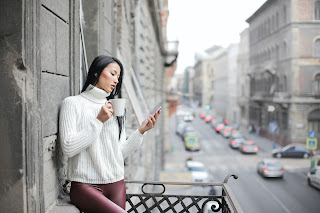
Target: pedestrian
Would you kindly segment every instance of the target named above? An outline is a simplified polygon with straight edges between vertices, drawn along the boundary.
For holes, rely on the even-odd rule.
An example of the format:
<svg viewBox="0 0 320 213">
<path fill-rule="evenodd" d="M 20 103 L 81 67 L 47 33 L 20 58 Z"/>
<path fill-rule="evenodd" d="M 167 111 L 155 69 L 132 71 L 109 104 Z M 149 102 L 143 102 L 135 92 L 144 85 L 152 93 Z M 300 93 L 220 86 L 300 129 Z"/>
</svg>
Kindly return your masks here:
<svg viewBox="0 0 320 213">
<path fill-rule="evenodd" d="M 161 108 L 155 113 L 144 120 L 138 129 L 131 134 L 127 140 L 124 125 L 125 116 L 113 116 L 112 104 L 108 100 L 113 99 L 120 93 L 124 73 L 123 66 L 119 60 L 113 57 L 101 55 L 95 58 L 90 67 L 86 81 L 80 94 L 75 96 L 67 97 L 62 103 L 60 115 L 60 122 L 59 126 L 62 149 L 64 153 L 68 158 L 68 166 L 67 177 L 71 182 L 70 196 L 71 202 L 77 206 L 81 211 L 88 213 L 110 212 L 114 213 L 119 212 L 125 212 L 126 193 L 126 189 L 124 181 L 124 159 L 134 151 L 141 145 L 144 133 L 154 127 L 161 112 Z"/>
</svg>

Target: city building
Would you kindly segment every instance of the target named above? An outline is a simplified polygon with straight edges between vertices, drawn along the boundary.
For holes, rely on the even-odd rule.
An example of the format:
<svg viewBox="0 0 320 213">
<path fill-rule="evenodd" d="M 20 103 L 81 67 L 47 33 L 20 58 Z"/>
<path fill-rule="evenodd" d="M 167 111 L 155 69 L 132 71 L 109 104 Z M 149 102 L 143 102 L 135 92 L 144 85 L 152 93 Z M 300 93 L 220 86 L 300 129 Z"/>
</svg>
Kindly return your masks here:
<svg viewBox="0 0 320 213">
<path fill-rule="evenodd" d="M 238 44 L 231 44 L 228 48 L 224 48 L 218 49 L 211 55 L 211 59 L 213 62 L 213 68 L 214 72 L 212 81 L 214 94 L 213 101 L 213 108 L 218 116 L 222 116 L 230 122 L 235 124 L 239 123 L 240 117 L 240 111 L 237 102 L 237 71 Z"/>
<path fill-rule="evenodd" d="M 280 1 L 268 0 L 250 17 L 246 20 L 249 24 L 250 50 L 250 66 L 248 74 L 250 78 L 249 121 L 255 127 L 261 130 L 260 133 L 273 138 L 283 145 L 295 142 L 305 143 L 308 136 L 308 132 L 312 130 L 316 132 L 319 140 L 320 130 L 320 92 L 319 87 L 320 83 L 320 1 L 310 0 L 290 0 Z"/>
<path fill-rule="evenodd" d="M 213 62 L 214 52 L 220 50 L 221 47 L 217 46 L 212 46 L 214 47 L 209 48 L 202 53 L 198 53 L 195 55 L 194 76 L 192 80 L 193 83 L 192 88 L 193 86 L 194 101 L 196 101 L 201 107 L 205 107 L 206 105 L 213 106 L 214 102 L 214 81 L 213 83 L 214 75 L 214 66 Z"/>
<path fill-rule="evenodd" d="M 248 75 L 249 67 L 249 29 L 247 28 L 241 32 L 240 37 L 239 49 L 238 58 L 238 69 L 236 73 L 237 79 L 238 79 L 237 84 L 237 91 L 238 105 L 240 109 L 240 125 L 247 127 L 248 125 L 249 117 L 248 113 L 249 109 L 248 109 L 250 85 L 250 79 Z"/>
<path fill-rule="evenodd" d="M 0 203 L 2 212 L 80 212 L 72 205 L 67 205 L 64 199 L 68 198 L 67 194 L 69 184 L 66 180 L 66 159 L 61 151 L 58 122 L 60 104 L 65 97 L 79 94 L 92 60 L 98 55 L 104 54 L 115 56 L 122 61 L 125 71 L 124 81 L 120 97 L 127 99 L 127 117 L 126 126 L 128 135 L 138 127 L 142 120 L 161 106 L 163 111 L 156 128 L 146 135 L 142 147 L 125 161 L 125 179 L 156 180 L 163 164 L 165 116 L 167 114 L 164 81 L 166 73 L 167 56 L 177 55 L 177 49 L 169 51 L 166 38 L 166 23 L 168 16 L 168 0 L 151 1 L 145 0 L 127 1 L 111 0 L 87 1 L 89 0 L 51 1 L 47 0 L 21 1 L 4 0 L 1 4 L 1 33 L 0 46 L 2 50 L 0 54 L 2 70 L 0 76 L 1 87 L 0 122 L 1 141 L 0 186 Z M 173 63 L 169 60 L 169 68 Z"/>
</svg>

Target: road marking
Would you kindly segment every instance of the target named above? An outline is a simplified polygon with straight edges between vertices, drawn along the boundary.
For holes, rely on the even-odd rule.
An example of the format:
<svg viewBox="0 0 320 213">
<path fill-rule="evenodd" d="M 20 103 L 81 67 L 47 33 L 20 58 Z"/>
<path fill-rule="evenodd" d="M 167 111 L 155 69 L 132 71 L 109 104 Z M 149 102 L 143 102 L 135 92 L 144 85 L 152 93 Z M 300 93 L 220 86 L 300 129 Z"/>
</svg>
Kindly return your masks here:
<svg viewBox="0 0 320 213">
<path fill-rule="evenodd" d="M 280 205 L 285 212 L 290 213 L 292 212 L 277 198 L 275 194 L 274 194 L 267 188 L 263 182 L 258 179 L 256 179 L 268 193 L 271 194 L 272 198 Z"/>
</svg>

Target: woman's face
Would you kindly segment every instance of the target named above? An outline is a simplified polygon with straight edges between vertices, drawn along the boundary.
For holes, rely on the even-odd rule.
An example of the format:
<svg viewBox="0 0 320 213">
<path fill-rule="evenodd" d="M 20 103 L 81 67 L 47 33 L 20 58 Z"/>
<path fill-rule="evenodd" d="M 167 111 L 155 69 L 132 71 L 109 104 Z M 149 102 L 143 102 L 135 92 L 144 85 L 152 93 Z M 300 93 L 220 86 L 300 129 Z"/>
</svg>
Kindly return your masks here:
<svg viewBox="0 0 320 213">
<path fill-rule="evenodd" d="M 110 63 L 107 67 L 106 66 L 103 70 L 96 85 L 96 87 L 101 89 L 107 92 L 107 93 L 111 93 L 118 83 L 118 80 L 120 76 L 120 67 L 117 62 L 112 62 L 114 63 Z"/>
</svg>

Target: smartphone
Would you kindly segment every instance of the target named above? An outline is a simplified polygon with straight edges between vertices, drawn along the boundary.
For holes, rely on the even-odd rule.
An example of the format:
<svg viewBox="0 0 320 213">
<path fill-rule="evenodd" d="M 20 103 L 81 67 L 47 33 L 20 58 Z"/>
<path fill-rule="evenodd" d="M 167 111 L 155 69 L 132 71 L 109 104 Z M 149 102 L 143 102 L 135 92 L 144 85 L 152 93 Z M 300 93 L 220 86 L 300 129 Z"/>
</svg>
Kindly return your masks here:
<svg viewBox="0 0 320 213">
<path fill-rule="evenodd" d="M 158 113 L 160 112 L 161 108 L 160 106 L 156 112 L 155 112 L 153 116 L 154 116 Z"/>
</svg>

